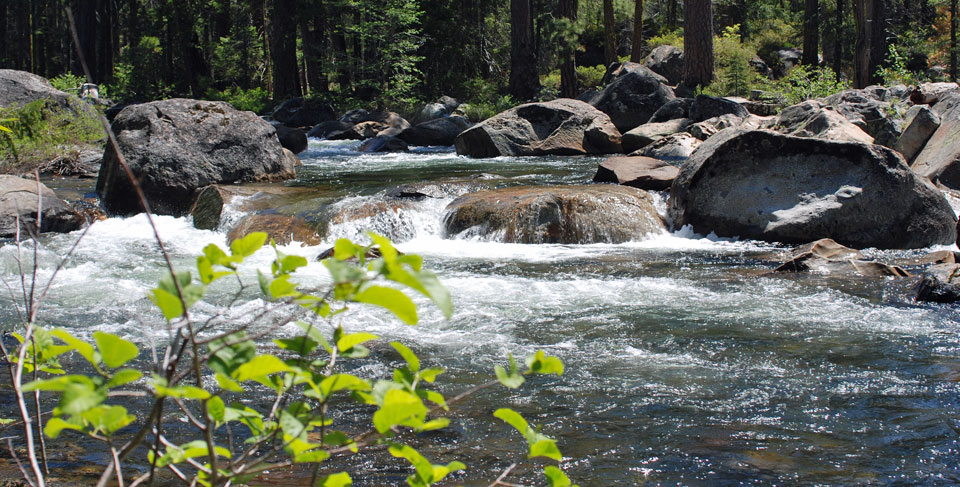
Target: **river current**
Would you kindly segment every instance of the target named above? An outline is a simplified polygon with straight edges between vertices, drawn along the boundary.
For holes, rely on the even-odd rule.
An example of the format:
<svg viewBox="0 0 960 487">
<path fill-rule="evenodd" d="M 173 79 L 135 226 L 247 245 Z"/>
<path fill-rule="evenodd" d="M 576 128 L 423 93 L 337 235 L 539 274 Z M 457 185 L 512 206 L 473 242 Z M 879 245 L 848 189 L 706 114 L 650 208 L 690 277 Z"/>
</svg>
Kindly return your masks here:
<svg viewBox="0 0 960 487">
<path fill-rule="evenodd" d="M 368 228 L 392 237 L 402 251 L 421 255 L 452 293 L 456 312 L 450 320 L 421 298 L 419 326 L 406 326 L 380 310 L 354 307 L 344 319 L 344 327 L 407 343 L 430 366 L 446 366 L 444 391 L 450 395 L 493 377 L 493 366 L 542 349 L 566 362 L 564 376 L 534 378 L 518 391 L 487 389 L 455 410 L 450 431 L 417 439 L 427 455 L 447 461 L 460 457 L 472 468 L 452 481 L 464 485 L 488 485 L 512 462 L 526 463 L 522 438 L 490 415 L 499 406 L 513 407 L 559 442 L 565 471 L 580 486 L 641 485 L 713 486 L 718 485 L 955 485 L 960 483 L 960 306 L 913 303 L 909 280 L 833 278 L 819 275 L 768 274 L 787 249 L 775 244 L 700 236 L 683 230 L 616 245 L 529 245 L 501 243 L 483 234 L 442 235 L 443 209 L 457 194 L 491 186 L 590 183 L 600 159 L 584 157 L 466 159 L 446 149 L 420 149 L 404 154 L 358 154 L 354 144 L 312 141 L 290 191 L 268 201 L 275 211 L 315 218 L 386 201 L 388 191 L 407 183 L 434 182 L 447 193 L 327 227 L 324 246 L 285 245 L 281 250 L 309 258 L 301 282 L 321 287 L 330 281 L 316 257 L 339 237 L 362 238 Z M 75 329 L 80 335 L 103 329 L 145 344 L 165 340 L 162 318 L 145 296 L 165 270 L 143 215 L 95 222 L 57 278 L 41 315 L 44 324 Z M 207 243 L 227 244 L 224 231 L 196 230 L 189 218 L 155 218 L 176 264 L 188 268 Z M 357 485 L 400 485 L 407 474 L 396 463 L 347 459 Z M 41 237 L 40 276 L 44 281 L 80 233 Z M 18 286 L 15 245 L 0 245 L 2 279 Z M 230 291 L 212 292 L 196 308 L 200 315 L 217 313 Z M 262 196 L 250 195 L 233 202 L 224 218 L 236 220 Z M 526 485 L 544 485 L 532 468 L 520 467 L 512 481 Z M 879 260 L 903 262 L 923 252 L 871 252 Z M 15 316 L 7 292 L 0 297 L 0 316 L 9 323 Z M 397 358 L 363 365 L 373 372 L 387 374 Z M 252 260 L 267 269 L 273 252 L 264 248 Z M 252 296 L 234 312 L 260 306 Z"/>
</svg>

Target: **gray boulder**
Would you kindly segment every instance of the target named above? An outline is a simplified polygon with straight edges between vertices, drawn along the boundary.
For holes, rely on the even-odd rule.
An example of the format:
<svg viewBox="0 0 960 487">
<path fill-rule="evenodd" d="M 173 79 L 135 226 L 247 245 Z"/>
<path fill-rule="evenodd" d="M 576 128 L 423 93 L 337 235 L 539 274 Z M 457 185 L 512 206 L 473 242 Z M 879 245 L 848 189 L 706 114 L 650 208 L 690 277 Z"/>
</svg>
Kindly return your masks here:
<svg viewBox="0 0 960 487">
<path fill-rule="evenodd" d="M 763 128 L 766 122 L 764 119 L 751 115 L 745 117 L 741 117 L 731 114 L 727 114 L 715 117 L 690 125 L 687 131 L 699 140 L 704 141 L 722 130 L 732 127 L 739 127 L 748 130 Z"/>
<path fill-rule="evenodd" d="M 302 152 L 307 149 L 308 145 L 307 136 L 303 130 L 298 128 L 292 128 L 282 125 L 276 125 L 275 128 L 277 132 L 278 139 L 282 147 L 289 150 L 295 154 Z"/>
<path fill-rule="evenodd" d="M 333 121 L 321 122 L 314 127 L 306 134 L 309 138 L 332 139 L 336 139 L 352 129 L 354 124 L 338 120 L 331 120 Z"/>
<path fill-rule="evenodd" d="M 675 166 L 658 159 L 642 156 L 615 156 L 602 161 L 592 181 L 600 183 L 613 183 L 648 190 L 662 191 L 670 188 L 673 181 L 679 173 L 679 169 Z"/>
<path fill-rule="evenodd" d="M 54 232 L 65 233 L 81 228 L 85 222 L 85 218 L 46 186 L 35 181 L 9 175 L 0 175 L 0 238 L 14 238 L 17 232 L 17 221 L 19 217 L 21 238 L 29 238 L 36 233 L 38 198 L 41 208 L 41 232 Z"/>
<path fill-rule="evenodd" d="M 515 243 L 564 243 L 577 244 L 600 243 L 617 243 L 639 239 L 647 235 L 663 232 L 666 228 L 654 205 L 652 196 L 644 191 L 624 186 L 600 185 L 585 186 L 515 187 L 465 194 L 448 204 L 444 218 L 444 229 L 447 236 L 464 234 Z"/>
<path fill-rule="evenodd" d="M 113 124 L 121 152 L 139 182 L 154 213 L 180 216 L 188 212 L 199 188 L 213 184 L 286 179 L 295 177 L 296 156 L 284 152 L 277 137 L 275 128 L 251 112 L 237 111 L 226 102 L 212 102 L 187 99 L 171 99 L 126 107 L 117 117 Z M 116 214 L 133 214 L 143 210 L 112 146 L 107 145 L 97 183 L 97 190 L 106 209 Z"/>
<path fill-rule="evenodd" d="M 406 142 L 396 137 L 387 135 L 381 135 L 362 141 L 357 150 L 360 152 L 402 152 L 408 150 L 408 146 Z"/>
<path fill-rule="evenodd" d="M 688 119 L 675 119 L 668 121 L 641 125 L 622 135 L 622 143 L 624 152 L 630 153 L 640 149 L 662 138 L 686 130 L 692 121 Z"/>
<path fill-rule="evenodd" d="M 911 167 L 914 171 L 936 183 L 942 184 L 950 189 L 960 189 L 960 103 L 951 103 L 951 98 L 942 99 L 934 108 L 935 110 L 941 103 L 952 105 L 941 112 L 941 124 L 929 139 L 915 159 Z"/>
<path fill-rule="evenodd" d="M 523 104 L 488 119 L 466 130 L 455 138 L 457 154 L 480 157 L 543 155 L 574 155 L 618 153 L 622 151 L 620 134 L 608 116 L 586 103 L 571 99 L 559 99 L 548 102 Z"/>
<path fill-rule="evenodd" d="M 922 275 L 916 287 L 916 300 L 921 301 L 944 303 L 954 303 L 960 300 L 960 264 L 940 264 L 929 267 Z"/>
<path fill-rule="evenodd" d="M 644 62 L 644 66 L 661 75 L 666 78 L 668 84 L 673 85 L 679 84 L 682 80 L 684 64 L 684 58 L 682 49 L 669 45 L 662 45 L 653 49 Z"/>
<path fill-rule="evenodd" d="M 620 72 L 613 80 L 592 96 L 586 101 L 609 116 L 618 130 L 622 133 L 648 122 L 653 114 L 666 103 L 675 98 L 673 91 L 661 81 L 660 77 L 647 68 L 635 63 L 625 63 Z"/>
<path fill-rule="evenodd" d="M 810 100 L 783 109 L 778 117 L 773 120 L 772 127 L 777 131 L 784 134 L 800 137 L 820 138 L 837 141 L 873 143 L 873 138 L 830 107 L 826 106 L 815 100 Z"/>
<path fill-rule="evenodd" d="M 288 99 L 275 108 L 272 114 L 272 118 L 280 123 L 289 127 L 312 127 L 320 123 L 336 119 L 335 111 L 331 105 L 327 102 L 315 99 L 298 98 Z"/>
<path fill-rule="evenodd" d="M 401 132 L 398 136 L 409 144 L 416 146 L 452 146 L 457 136 L 465 130 L 470 127 L 470 123 L 466 118 L 454 115 L 449 117 L 439 118 L 418 124 Z"/>
<path fill-rule="evenodd" d="M 21 106 L 39 100 L 47 100 L 61 107 L 79 106 L 81 102 L 77 96 L 55 89 L 48 80 L 42 77 L 28 72 L 8 69 L 0 69 L 0 107 Z"/>
<path fill-rule="evenodd" d="M 935 111 L 928 107 L 923 105 L 915 105 L 909 109 L 905 117 L 905 123 L 906 127 L 894 146 L 894 149 L 901 153 L 908 162 L 912 162 L 925 145 L 930 138 L 940 125 L 941 121 L 939 116 Z"/>
<path fill-rule="evenodd" d="M 649 157 L 670 162 L 674 164 L 679 165 L 693 154 L 702 143 L 699 139 L 688 133 L 678 133 L 661 138 L 640 150 L 630 154 Z"/>
<path fill-rule="evenodd" d="M 832 107 L 836 112 L 842 115 L 873 138 L 875 143 L 893 148 L 902 131 L 902 119 L 897 108 L 888 100 L 892 99 L 888 89 L 879 86 L 866 88 L 859 90 L 848 90 L 823 98 L 824 105 Z"/>
<path fill-rule="evenodd" d="M 695 98 L 689 109 L 689 118 L 696 122 L 700 122 L 709 119 L 728 114 L 734 115 L 741 118 L 747 117 L 749 113 L 745 107 L 735 101 L 724 98 L 710 96 L 701 94 Z"/>
<path fill-rule="evenodd" d="M 956 240 L 956 216 L 941 192 L 911 171 L 898 153 L 882 146 L 786 136 L 765 130 L 749 131 L 728 129 L 709 139 L 688 159 L 672 186 L 669 211 L 676 227 L 691 225 L 696 232 L 788 243 L 803 243 L 813 239 L 830 238 L 843 245 L 858 248 L 922 248 L 938 244 L 950 244 Z"/>
<path fill-rule="evenodd" d="M 678 119 L 689 118 L 689 110 L 693 102 L 692 98 L 675 98 L 662 105 L 651 117 L 647 123 L 658 123 Z"/>
<path fill-rule="evenodd" d="M 794 48 L 780 49 L 774 53 L 775 57 L 774 76 L 777 78 L 783 77 L 789 70 L 798 65 L 799 65 L 802 58 L 802 50 Z"/>
</svg>

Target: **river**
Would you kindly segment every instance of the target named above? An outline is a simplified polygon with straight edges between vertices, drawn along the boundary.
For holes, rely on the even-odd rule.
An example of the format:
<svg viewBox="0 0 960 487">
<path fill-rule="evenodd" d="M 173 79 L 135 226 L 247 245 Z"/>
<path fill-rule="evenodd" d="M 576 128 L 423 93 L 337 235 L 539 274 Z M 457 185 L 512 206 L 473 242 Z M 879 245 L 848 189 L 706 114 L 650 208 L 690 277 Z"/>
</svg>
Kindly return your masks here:
<svg viewBox="0 0 960 487">
<path fill-rule="evenodd" d="M 407 154 L 357 154 L 355 143 L 311 141 L 296 180 L 285 185 L 302 188 L 266 201 L 284 205 L 275 211 L 315 217 L 388 200 L 384 193 L 404 183 L 437 182 L 448 194 L 328 227 L 325 246 L 286 245 L 281 250 L 306 256 L 311 263 L 303 272 L 303 282 L 321 287 L 330 281 L 315 257 L 340 237 L 360 238 L 368 228 L 389 235 L 402 251 L 421 255 L 451 291 L 456 311 L 450 320 L 421 298 L 419 326 L 407 326 L 378 310 L 355 307 L 344 319 L 344 327 L 407 343 L 430 366 L 444 365 L 448 395 L 492 377 L 493 366 L 540 349 L 565 361 L 565 375 L 532 379 L 518 393 L 495 387 L 462 404 L 448 432 L 418 439 L 426 452 L 446 461 L 460 457 L 472 468 L 453 482 L 486 486 L 512 461 L 524 462 L 522 438 L 490 415 L 499 406 L 513 407 L 558 440 L 567 474 L 581 486 L 640 485 L 714 486 L 719 485 L 955 485 L 960 482 L 960 345 L 958 305 L 914 304 L 907 280 L 840 279 L 814 275 L 768 274 L 787 248 L 774 244 L 699 236 L 685 231 L 655 235 L 619 245 L 509 245 L 475 234 L 443 236 L 443 208 L 459 193 L 487 186 L 590 183 L 599 159 L 586 157 L 466 159 L 446 150 L 419 149 Z M 45 324 L 76 329 L 81 335 L 105 329 L 144 344 L 165 340 L 164 322 L 145 296 L 165 270 L 143 215 L 95 223 L 55 282 L 41 317 Z M 224 232 L 194 229 L 189 218 L 158 217 L 157 222 L 176 264 L 187 268 L 207 243 L 226 245 Z M 357 485 L 400 485 L 407 472 L 374 461 L 346 460 Z M 42 236 L 39 258 L 43 279 L 79 236 L 75 234 Z M 6 281 L 17 280 L 16 247 L 7 242 L 0 249 L 0 269 Z M 212 292 L 196 307 L 199 315 L 216 313 L 230 291 Z M 245 205 L 265 205 L 251 195 L 234 202 L 225 218 L 238 219 Z M 902 262 L 922 252 L 870 252 L 876 259 Z M 519 468 L 513 482 L 544 485 L 531 468 Z M 15 317 L 7 292 L 0 299 L 0 315 L 8 323 Z M 273 255 L 267 248 L 253 256 L 254 263 L 266 269 Z M 386 362 L 367 364 L 372 373 L 389 373 Z M 237 311 L 260 305 L 252 296 Z"/>
</svg>

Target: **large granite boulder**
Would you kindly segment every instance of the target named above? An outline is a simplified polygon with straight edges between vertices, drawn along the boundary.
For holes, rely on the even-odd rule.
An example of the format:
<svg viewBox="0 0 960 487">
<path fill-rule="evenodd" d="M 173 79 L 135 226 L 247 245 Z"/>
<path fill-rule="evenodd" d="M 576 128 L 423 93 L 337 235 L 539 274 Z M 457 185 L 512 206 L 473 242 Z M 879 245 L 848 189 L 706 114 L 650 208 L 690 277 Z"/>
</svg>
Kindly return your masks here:
<svg viewBox="0 0 960 487">
<path fill-rule="evenodd" d="M 772 127 L 777 131 L 784 134 L 800 137 L 820 138 L 835 141 L 873 143 L 874 139 L 832 108 L 814 100 L 810 100 L 786 108 L 772 121 Z"/>
<path fill-rule="evenodd" d="M 295 177 L 296 156 L 283 150 L 277 137 L 275 128 L 251 112 L 238 111 L 227 103 L 180 99 L 171 99 L 126 107 L 117 117 L 113 124 L 121 152 L 144 192 L 153 212 L 180 216 L 188 212 L 199 189 L 212 184 L 288 179 Z M 112 147 L 107 145 L 97 184 L 97 190 L 106 209 L 115 214 L 133 214 L 142 211 L 139 201 Z"/>
<path fill-rule="evenodd" d="M 666 229 L 654 206 L 653 197 L 644 191 L 624 186 L 602 185 L 581 186 L 515 187 L 465 194 L 449 204 L 444 217 L 444 228 L 447 235 L 467 235 L 514 243 L 566 243 L 570 244 L 617 243 L 640 239 L 647 235 L 661 233 Z"/>
<path fill-rule="evenodd" d="M 571 99 L 559 99 L 548 102 L 523 104 L 488 119 L 466 130 L 455 138 L 457 154 L 478 157 L 545 155 L 573 155 L 621 153 L 621 135 L 607 115 L 586 103 Z"/>
<path fill-rule="evenodd" d="M 336 119 L 336 115 L 332 106 L 327 102 L 315 99 L 298 98 L 287 99 L 273 110 L 272 117 L 273 119 L 289 127 L 313 127 L 320 123 Z"/>
<path fill-rule="evenodd" d="M 953 189 L 960 189 L 960 96 L 942 98 L 933 108 L 940 112 L 941 124 L 927 141 L 924 147 L 916 157 L 911 166 L 915 172 L 935 182 Z M 941 103 L 947 107 L 941 108 Z"/>
<path fill-rule="evenodd" d="M 941 122 L 940 116 L 931 108 L 924 105 L 915 105 L 909 109 L 905 117 L 905 128 L 893 148 L 902 154 L 907 162 L 913 161 L 939 126 Z"/>
<path fill-rule="evenodd" d="M 592 181 L 603 183 L 612 183 L 639 188 L 639 189 L 660 191 L 668 189 L 680 171 L 677 167 L 659 159 L 643 156 L 615 156 L 602 161 Z"/>
<path fill-rule="evenodd" d="M 377 152 L 403 152 L 408 150 L 408 144 L 399 138 L 387 135 L 379 135 L 365 140 L 358 146 L 357 151 L 370 153 Z"/>
<path fill-rule="evenodd" d="M 690 98 L 676 98 L 669 101 L 656 110 L 646 123 L 659 123 L 672 120 L 689 118 L 689 112 L 694 100 Z"/>
<path fill-rule="evenodd" d="M 47 100 L 61 107 L 78 106 L 81 102 L 77 96 L 55 89 L 49 81 L 42 77 L 28 72 L 8 69 L 0 69 L 0 107 L 21 106 L 39 100 Z"/>
<path fill-rule="evenodd" d="M 602 89 L 593 95 L 586 101 L 609 116 L 618 130 L 622 133 L 648 122 L 653 114 L 666 103 L 675 98 L 674 91 L 661 81 L 661 77 L 647 68 L 635 63 L 626 63 L 620 69 L 619 74 Z"/>
<path fill-rule="evenodd" d="M 902 128 L 902 119 L 897 108 L 889 100 L 893 98 L 890 94 L 888 89 L 881 87 L 869 87 L 858 90 L 847 90 L 827 97 L 822 100 L 824 104 L 831 107 L 869 135 L 874 138 L 875 143 L 887 146 L 892 148 L 901 134 Z"/>
<path fill-rule="evenodd" d="M 455 115 L 450 117 L 439 118 L 420 123 L 415 126 L 402 131 L 398 137 L 411 145 L 418 146 L 449 146 L 453 145 L 457 136 L 465 130 L 470 127 L 470 122 L 464 117 Z"/>
<path fill-rule="evenodd" d="M 41 232 L 56 232 L 65 233 L 81 228 L 85 221 L 84 217 L 42 183 L 38 185 L 37 181 L 9 175 L 0 175 L 0 238 L 14 238 L 17 232 L 17 221 L 19 217 L 21 238 L 28 238 L 36 233 L 38 198 L 41 208 Z"/>
<path fill-rule="evenodd" d="M 301 128 L 293 128 L 282 125 L 275 125 L 278 139 L 282 147 L 291 151 L 292 153 L 297 154 L 304 151 L 308 148 L 308 142 L 306 133 Z"/>
<path fill-rule="evenodd" d="M 315 138 L 337 140 L 343 138 L 344 135 L 352 130 L 355 124 L 339 120 L 333 120 L 331 121 L 321 122 L 314 127 L 306 134 L 308 138 Z"/>
<path fill-rule="evenodd" d="M 681 132 L 661 138 L 639 150 L 629 154 L 649 157 L 670 162 L 676 165 L 679 165 L 690 157 L 697 149 L 701 145 L 701 141 L 689 133 Z"/>
<path fill-rule="evenodd" d="M 821 238 L 830 238 L 843 245 L 856 248 L 922 248 L 938 244 L 952 244 L 956 239 L 956 216 L 941 192 L 911 171 L 898 153 L 882 146 L 786 136 L 767 130 L 748 131 L 728 129 L 709 139 L 688 159 L 672 186 L 669 212 L 676 227 L 691 225 L 695 232 L 787 243 L 802 243 Z"/>
<path fill-rule="evenodd" d="M 749 113 L 745 107 L 737 102 L 729 99 L 700 94 L 696 96 L 689 109 L 689 118 L 696 122 L 701 122 L 705 120 L 729 114 L 742 118 L 749 116 Z"/>
<path fill-rule="evenodd" d="M 644 66 L 666 78 L 670 85 L 678 85 L 682 80 L 684 64 L 684 57 L 682 49 L 669 45 L 662 45 L 653 49 L 644 62 Z"/>
</svg>

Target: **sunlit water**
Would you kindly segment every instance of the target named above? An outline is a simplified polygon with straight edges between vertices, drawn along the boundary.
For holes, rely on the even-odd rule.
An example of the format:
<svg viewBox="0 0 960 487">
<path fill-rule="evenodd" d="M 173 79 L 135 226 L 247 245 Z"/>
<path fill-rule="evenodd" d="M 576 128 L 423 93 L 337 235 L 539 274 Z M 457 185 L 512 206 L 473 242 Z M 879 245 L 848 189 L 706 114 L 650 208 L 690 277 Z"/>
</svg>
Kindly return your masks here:
<svg viewBox="0 0 960 487">
<path fill-rule="evenodd" d="M 785 248 L 767 243 L 720 240 L 678 231 L 620 245 L 527 245 L 496 243 L 480 237 L 442 235 L 443 208 L 460 192 L 508 185 L 588 183 L 593 176 L 598 158 L 466 159 L 445 150 L 423 149 L 410 154 L 362 155 L 352 151 L 356 144 L 311 142 L 297 181 L 287 184 L 314 188 L 276 210 L 315 218 L 387 199 L 384 193 L 404 183 L 441 182 L 448 194 L 405 204 L 398 209 L 327 227 L 327 246 L 303 247 L 296 243 L 280 248 L 311 260 L 300 280 L 320 288 L 330 281 L 315 257 L 340 237 L 362 238 L 368 228 L 391 236 L 401 250 L 422 255 L 453 293 L 456 312 L 448 322 L 425 299 L 419 299 L 421 324 L 407 327 L 378 310 L 355 307 L 343 321 L 347 329 L 368 331 L 409 344 L 430 366 L 445 365 L 448 395 L 489 379 L 495 364 L 542 349 L 565 360 L 566 372 L 561 378 L 535 378 L 517 393 L 495 387 L 461 404 L 450 431 L 417 440 L 426 453 L 445 462 L 459 457 L 472 467 L 455 482 L 487 486 L 509 463 L 524 462 L 522 439 L 490 415 L 498 406 L 512 406 L 559 440 L 567 473 L 581 485 L 953 485 L 960 481 L 960 454 L 958 450 L 960 351 L 958 307 L 912 303 L 909 281 L 834 279 L 819 276 L 765 275 Z M 42 315 L 43 323 L 76 329 L 81 334 L 107 329 L 146 344 L 166 340 L 165 324 L 144 295 L 165 271 L 146 218 L 140 216 L 95 223 L 51 286 Z M 176 265 L 187 267 L 208 242 L 226 246 L 224 232 L 195 230 L 187 218 L 156 217 L 159 230 Z M 347 459 L 357 485 L 401 484 L 406 473 L 398 464 Z M 80 233 L 42 237 L 39 280 L 44 283 Z M 16 246 L 0 246 L 0 271 L 10 286 L 19 286 Z M 215 315 L 232 289 L 211 292 L 195 309 L 200 318 Z M 545 484 L 531 467 L 519 467 L 513 480 L 526 485 Z M 263 304 L 251 295 L 233 313 L 238 318 Z M 226 218 L 235 220 L 253 196 L 234 203 Z M 264 249 L 252 261 L 267 269 L 273 252 Z M 8 294 L 0 302 L 7 322 L 15 317 Z M 390 363 L 372 362 L 368 370 L 386 375 Z M 882 259 L 903 255 L 875 252 Z"/>
</svg>

